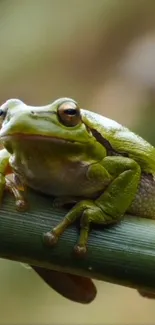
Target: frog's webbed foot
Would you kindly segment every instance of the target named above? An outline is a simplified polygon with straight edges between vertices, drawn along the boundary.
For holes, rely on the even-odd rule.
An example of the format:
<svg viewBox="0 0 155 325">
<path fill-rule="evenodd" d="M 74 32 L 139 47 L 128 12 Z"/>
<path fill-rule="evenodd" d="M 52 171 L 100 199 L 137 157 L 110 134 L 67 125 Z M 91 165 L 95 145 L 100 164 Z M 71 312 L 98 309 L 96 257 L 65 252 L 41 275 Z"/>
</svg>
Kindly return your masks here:
<svg viewBox="0 0 155 325">
<path fill-rule="evenodd" d="M 53 208 L 60 208 L 66 205 L 70 205 L 70 204 L 72 205 L 76 203 L 77 202 L 77 198 L 65 196 L 66 197 L 58 197 L 54 198 L 54 201 L 53 199 L 52 204 Z"/>
<path fill-rule="evenodd" d="M 15 182 L 11 180 L 6 177 L 5 182 L 6 182 L 5 186 L 6 190 L 7 190 L 12 193 L 15 198 L 15 202 L 16 208 L 18 211 L 26 211 L 27 209 L 27 203 L 18 186 Z"/>
</svg>

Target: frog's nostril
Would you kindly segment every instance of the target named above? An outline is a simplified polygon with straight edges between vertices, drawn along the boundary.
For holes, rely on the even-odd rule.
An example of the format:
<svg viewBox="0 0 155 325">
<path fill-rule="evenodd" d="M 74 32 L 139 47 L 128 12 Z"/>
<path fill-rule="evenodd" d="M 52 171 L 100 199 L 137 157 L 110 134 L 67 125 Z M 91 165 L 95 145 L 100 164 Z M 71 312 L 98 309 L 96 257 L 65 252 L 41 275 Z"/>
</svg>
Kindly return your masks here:
<svg viewBox="0 0 155 325">
<path fill-rule="evenodd" d="M 30 113 L 30 117 L 36 120 L 37 119 L 39 118 L 38 111 L 37 113 L 34 109 L 34 112 L 33 109 Z"/>
<path fill-rule="evenodd" d="M 37 113 L 36 112 L 32 110 L 31 112 L 31 116 L 34 115 L 32 116 L 37 117 Z"/>
</svg>

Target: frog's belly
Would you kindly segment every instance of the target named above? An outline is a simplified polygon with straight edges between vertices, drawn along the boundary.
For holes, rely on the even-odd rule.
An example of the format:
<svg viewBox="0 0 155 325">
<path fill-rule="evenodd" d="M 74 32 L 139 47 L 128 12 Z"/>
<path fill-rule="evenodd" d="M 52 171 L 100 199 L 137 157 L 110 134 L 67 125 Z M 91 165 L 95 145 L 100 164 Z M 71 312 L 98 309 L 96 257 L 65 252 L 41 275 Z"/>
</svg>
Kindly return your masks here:
<svg viewBox="0 0 155 325">
<path fill-rule="evenodd" d="M 103 190 L 104 186 L 103 182 L 98 183 L 94 181 L 90 181 L 87 177 L 87 172 L 89 165 L 81 162 L 77 163 L 70 163 L 70 162 L 63 164 L 59 162 L 51 164 L 50 161 L 50 168 L 46 163 L 43 169 L 40 164 L 36 163 L 36 164 L 30 162 L 22 161 L 18 161 L 15 159 L 11 159 L 10 163 L 15 173 L 21 182 L 25 184 L 31 188 L 52 196 L 73 196 L 89 198 L 94 198 Z"/>
</svg>

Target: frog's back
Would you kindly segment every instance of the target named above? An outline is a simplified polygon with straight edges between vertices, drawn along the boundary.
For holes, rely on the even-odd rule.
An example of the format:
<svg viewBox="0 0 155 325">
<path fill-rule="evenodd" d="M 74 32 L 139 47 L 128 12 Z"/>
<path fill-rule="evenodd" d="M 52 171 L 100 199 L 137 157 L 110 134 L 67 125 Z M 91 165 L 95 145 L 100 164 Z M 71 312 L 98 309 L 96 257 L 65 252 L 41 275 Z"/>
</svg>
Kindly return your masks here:
<svg viewBox="0 0 155 325">
<path fill-rule="evenodd" d="M 133 159 L 139 163 L 143 171 L 150 173 L 155 173 L 155 148 L 145 140 L 117 122 L 93 112 L 90 112 L 86 110 L 82 110 L 82 114 L 84 123 L 92 130 L 94 129 L 97 130 L 99 136 L 101 135 L 104 141 L 105 139 L 114 151 L 119 154 L 127 154 L 127 156 Z"/>
</svg>

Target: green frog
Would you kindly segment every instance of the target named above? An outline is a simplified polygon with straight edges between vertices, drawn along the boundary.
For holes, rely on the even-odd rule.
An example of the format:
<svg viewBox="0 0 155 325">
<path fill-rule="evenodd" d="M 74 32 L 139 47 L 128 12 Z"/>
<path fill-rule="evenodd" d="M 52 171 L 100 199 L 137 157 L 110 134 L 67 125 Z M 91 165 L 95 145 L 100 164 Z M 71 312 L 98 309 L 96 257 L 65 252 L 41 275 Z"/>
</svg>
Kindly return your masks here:
<svg viewBox="0 0 155 325">
<path fill-rule="evenodd" d="M 6 186 L 14 193 L 17 209 L 26 209 L 26 203 L 19 188 L 30 188 L 56 198 L 53 204 L 60 206 L 70 203 L 73 205 L 62 221 L 54 228 L 43 234 L 44 244 L 51 246 L 55 245 L 61 235 L 76 219 L 80 218 L 80 232 L 78 240 L 74 248 L 75 253 L 81 256 L 87 252 L 87 242 L 90 228 L 90 224 L 106 225 L 118 222 L 122 219 L 125 213 L 142 217 L 155 218 L 155 183 L 154 179 L 155 171 L 155 148 L 143 139 L 120 124 L 108 118 L 82 108 L 76 101 L 70 98 L 60 98 L 48 105 L 37 107 L 27 105 L 19 99 L 9 99 L 0 107 L 0 113 L 2 121 L 2 126 L 0 132 L 0 138 L 4 148 L 0 152 L 0 200 L 2 200 L 4 190 Z M 13 181 L 7 179 L 8 173 L 13 173 L 14 177 Z"/>
</svg>

